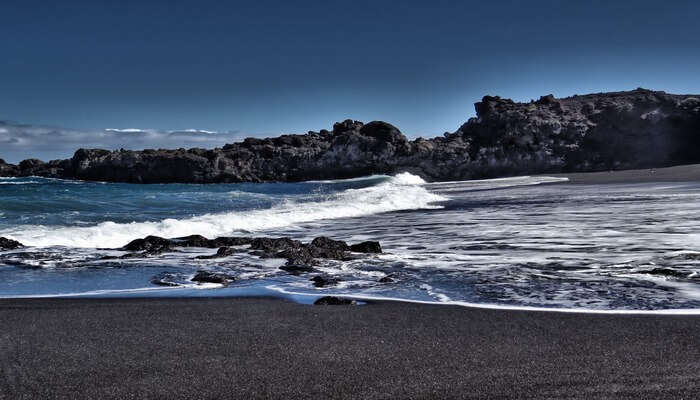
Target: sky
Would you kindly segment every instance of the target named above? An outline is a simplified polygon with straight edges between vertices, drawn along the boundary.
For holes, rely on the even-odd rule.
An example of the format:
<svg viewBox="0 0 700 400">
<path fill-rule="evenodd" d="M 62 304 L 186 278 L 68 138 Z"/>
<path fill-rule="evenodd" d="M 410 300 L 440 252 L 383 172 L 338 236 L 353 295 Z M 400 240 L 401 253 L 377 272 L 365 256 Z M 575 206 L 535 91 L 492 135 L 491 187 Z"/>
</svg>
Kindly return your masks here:
<svg viewBox="0 0 700 400">
<path fill-rule="evenodd" d="M 137 148 L 154 147 L 213 147 L 249 136 L 269 136 L 330 128 L 334 122 L 349 118 L 363 121 L 382 120 L 392 123 L 409 137 L 430 137 L 453 131 L 475 114 L 473 104 L 486 94 L 526 101 L 551 93 L 558 97 L 602 91 L 628 90 L 641 87 L 676 93 L 700 93 L 700 2 L 687 0 L 571 1 L 566 0 L 422 1 L 334 1 L 74 1 L 46 2 L 3 0 L 0 11 L 0 157 L 12 162 L 29 157 L 48 159 L 70 156 L 77 147 Z"/>
</svg>

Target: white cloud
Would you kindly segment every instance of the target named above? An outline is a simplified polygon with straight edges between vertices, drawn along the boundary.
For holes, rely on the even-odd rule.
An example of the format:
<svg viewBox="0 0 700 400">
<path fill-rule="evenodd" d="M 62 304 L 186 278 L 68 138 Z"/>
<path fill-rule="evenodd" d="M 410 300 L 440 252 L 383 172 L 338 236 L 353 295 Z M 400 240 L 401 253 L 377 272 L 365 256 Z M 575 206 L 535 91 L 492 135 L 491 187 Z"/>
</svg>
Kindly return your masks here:
<svg viewBox="0 0 700 400">
<path fill-rule="evenodd" d="M 130 149 L 137 150 L 148 148 L 179 148 L 200 147 L 209 148 L 220 147 L 227 143 L 238 141 L 249 135 L 244 134 L 236 131 L 220 132 L 192 129 L 173 131 L 167 131 L 152 129 L 125 128 L 127 129 L 114 128 L 92 131 L 76 130 L 54 127 L 38 126 L 0 121 L 0 157 L 9 162 L 17 162 L 27 158 L 37 158 L 45 160 L 64 158 L 70 158 L 78 148 Z"/>
</svg>

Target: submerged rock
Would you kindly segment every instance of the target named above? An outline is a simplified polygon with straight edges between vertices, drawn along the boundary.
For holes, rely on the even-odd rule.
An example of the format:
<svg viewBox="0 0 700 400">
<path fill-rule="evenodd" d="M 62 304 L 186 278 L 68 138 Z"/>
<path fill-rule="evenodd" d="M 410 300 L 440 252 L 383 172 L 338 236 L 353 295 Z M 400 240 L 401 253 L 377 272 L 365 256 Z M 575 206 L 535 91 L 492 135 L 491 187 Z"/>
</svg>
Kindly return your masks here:
<svg viewBox="0 0 700 400">
<path fill-rule="evenodd" d="M 328 276 L 323 276 L 319 275 L 312 278 L 311 281 L 313 281 L 315 287 L 324 287 L 336 285 L 340 282 L 340 279 L 334 277 Z"/>
<path fill-rule="evenodd" d="M 160 286 L 175 287 L 181 286 L 182 285 L 176 281 L 180 279 L 180 274 L 165 272 L 157 275 L 152 278 L 151 281 L 152 284 Z"/>
<path fill-rule="evenodd" d="M 170 239 L 172 246 L 187 247 L 216 248 L 246 245 L 250 244 L 253 239 L 248 237 L 218 237 L 214 239 L 209 239 L 200 235 L 191 235 L 189 236 Z"/>
<path fill-rule="evenodd" d="M 145 251 L 154 252 L 159 251 L 168 250 L 172 248 L 172 240 L 156 236 L 148 236 L 141 239 L 136 239 L 130 242 L 121 249 L 131 251 Z"/>
<path fill-rule="evenodd" d="M 0 249 L 5 250 L 11 250 L 21 248 L 25 246 L 21 243 L 15 240 L 9 239 L 4 237 L 0 237 Z"/>
<path fill-rule="evenodd" d="M 283 250 L 293 248 L 297 248 L 302 247 L 302 243 L 299 241 L 287 238 L 254 238 L 250 243 L 250 249 L 255 250 L 260 250 L 266 252 L 270 252 Z"/>
<path fill-rule="evenodd" d="M 366 241 L 350 246 L 349 249 L 351 251 L 361 253 L 383 253 L 379 242 L 375 241 Z"/>
<path fill-rule="evenodd" d="M 210 259 L 226 257 L 230 256 L 238 252 L 234 249 L 230 247 L 220 247 L 215 254 L 211 255 L 201 256 L 195 257 L 198 259 Z"/>
<path fill-rule="evenodd" d="M 301 273 L 315 272 L 316 270 L 311 265 L 303 264 L 296 264 L 287 262 L 288 263 L 278 268 L 292 274 L 297 275 Z"/>
<path fill-rule="evenodd" d="M 118 257 L 107 257 L 103 259 L 122 258 L 135 258 L 152 256 L 167 251 L 173 251 L 177 247 L 194 247 L 209 248 L 218 247 L 217 254 L 199 256 L 195 259 L 211 259 L 230 256 L 239 251 L 247 251 L 254 255 L 265 258 L 282 258 L 288 261 L 279 269 L 295 274 L 315 271 L 314 265 L 318 264 L 319 259 L 346 261 L 359 257 L 350 253 L 381 253 L 381 247 L 377 241 L 368 241 L 350 246 L 344 241 L 334 240 L 324 236 L 318 237 L 307 243 L 288 238 L 242 237 L 219 237 L 215 239 L 209 239 L 200 235 L 191 235 L 170 239 L 154 236 L 133 240 L 120 249 L 134 252 Z M 236 249 L 231 246 L 249 245 L 248 249 Z"/>
<path fill-rule="evenodd" d="M 195 275 L 191 280 L 192 282 L 209 283 L 223 284 L 225 285 L 236 280 L 236 276 L 221 273 L 217 273 L 205 271 L 198 271 Z"/>
<path fill-rule="evenodd" d="M 190 235 L 188 236 L 169 239 L 170 245 L 176 245 L 180 247 L 210 247 L 210 243 L 211 241 L 207 238 L 203 236 L 199 235 Z"/>
<path fill-rule="evenodd" d="M 310 245 L 319 248 L 338 250 L 345 251 L 349 250 L 349 247 L 346 242 L 338 240 L 334 240 L 324 236 L 314 238 L 310 244 Z"/>
<path fill-rule="evenodd" d="M 335 297 L 336 296 L 324 296 L 315 301 L 313 305 L 356 305 L 357 303 L 355 300 L 351 299 Z"/>
<path fill-rule="evenodd" d="M 668 277 L 683 278 L 688 277 L 689 273 L 672 269 L 670 268 L 657 267 L 650 270 L 644 271 L 642 272 L 650 275 L 663 276 Z"/>
<path fill-rule="evenodd" d="M 190 235 L 190 236 L 168 239 L 156 236 L 150 236 L 140 239 L 135 239 L 120 249 L 131 251 L 145 251 L 153 253 L 166 251 L 176 247 L 190 247 L 213 248 L 219 248 L 231 246 L 237 246 L 250 244 L 253 240 L 252 238 L 242 237 L 219 237 L 215 239 L 209 239 L 200 235 Z"/>
</svg>

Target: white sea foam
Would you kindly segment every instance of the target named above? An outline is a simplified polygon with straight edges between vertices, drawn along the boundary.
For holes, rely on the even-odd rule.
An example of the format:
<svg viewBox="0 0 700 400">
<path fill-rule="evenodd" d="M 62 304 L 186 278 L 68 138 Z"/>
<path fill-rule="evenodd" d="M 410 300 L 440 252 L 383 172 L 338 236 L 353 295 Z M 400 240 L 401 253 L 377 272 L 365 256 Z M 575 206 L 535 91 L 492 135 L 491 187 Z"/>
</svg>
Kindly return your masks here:
<svg viewBox="0 0 700 400">
<path fill-rule="evenodd" d="M 471 308 L 503 310 L 516 311 L 527 311 L 550 312 L 597 314 L 620 314 L 643 315 L 700 315 L 700 309 L 696 308 L 689 308 L 685 309 L 681 308 L 648 310 L 628 309 L 597 309 L 577 308 L 555 307 L 541 307 L 483 303 L 478 303 L 462 301 L 445 301 L 444 299 L 430 300 L 418 300 L 387 296 L 373 296 L 360 293 L 344 292 L 332 293 L 333 296 L 368 301 L 392 301 L 421 304 L 461 306 Z M 265 288 L 281 294 L 299 296 L 320 297 L 319 293 L 298 292 L 286 289 L 277 285 L 269 285 Z M 322 295 L 328 295 L 327 292 Z"/>
<path fill-rule="evenodd" d="M 371 176 L 366 176 L 354 178 L 341 179 L 329 180 L 316 180 L 304 181 L 307 183 L 315 183 L 330 184 L 337 183 L 358 182 L 367 181 L 385 178 L 390 178 L 390 176 L 384 175 L 369 175 Z M 426 182 L 421 182 L 424 183 Z"/>
<path fill-rule="evenodd" d="M 479 190 L 506 188 L 517 186 L 528 186 L 555 183 L 564 183 L 570 180 L 565 177 L 533 176 L 521 176 L 519 177 L 513 177 L 477 180 L 446 182 L 437 182 L 426 184 L 432 189 L 442 192 L 453 192 Z"/>
<path fill-rule="evenodd" d="M 374 186 L 358 189 L 349 189 L 331 196 L 324 200 L 311 202 L 287 201 L 268 209 L 211 214 L 182 219 L 167 219 L 155 222 L 143 222 L 123 223 L 105 222 L 89 227 L 67 227 L 23 226 L 0 232 L 0 236 L 9 237 L 31 246 L 108 247 L 119 247 L 136 238 L 152 235 L 167 237 L 174 237 L 195 234 L 212 237 L 240 232 L 251 232 L 326 219 L 355 217 L 400 210 L 423 209 L 441 207 L 435 203 L 447 199 L 430 192 L 421 185 L 425 182 L 419 177 L 406 173 L 402 173 Z"/>
<path fill-rule="evenodd" d="M 78 292 L 46 293 L 25 295 L 27 294 L 11 295 L 0 295 L 0 299 L 12 299 L 35 298 L 56 298 L 73 297 L 96 296 L 120 295 L 124 296 L 141 294 L 155 292 L 161 292 L 186 289 L 190 289 L 205 290 L 222 288 L 225 285 L 214 283 L 195 283 L 191 284 L 175 286 L 159 287 L 150 286 L 146 287 L 123 289 L 101 289 Z"/>
<path fill-rule="evenodd" d="M 41 183 L 43 182 L 35 181 L 20 181 L 2 180 L 4 181 L 0 181 L 0 185 L 17 185 L 36 184 Z"/>
<path fill-rule="evenodd" d="M 66 184 L 84 184 L 85 181 L 65 179 L 59 178 L 49 178 L 37 176 L 31 175 L 33 176 L 17 177 L 0 177 L 0 185 L 14 185 L 37 184 L 44 184 L 48 182 L 60 182 Z M 23 179 L 39 179 L 37 180 L 21 180 Z"/>
</svg>

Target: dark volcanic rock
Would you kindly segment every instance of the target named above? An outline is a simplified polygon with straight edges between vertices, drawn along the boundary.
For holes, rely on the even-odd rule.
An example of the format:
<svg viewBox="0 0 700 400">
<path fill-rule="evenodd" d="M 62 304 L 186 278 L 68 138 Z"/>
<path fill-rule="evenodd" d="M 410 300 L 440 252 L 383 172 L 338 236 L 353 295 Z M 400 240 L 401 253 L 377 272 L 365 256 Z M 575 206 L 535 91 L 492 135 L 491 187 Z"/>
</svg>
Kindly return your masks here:
<svg viewBox="0 0 700 400">
<path fill-rule="evenodd" d="M 412 172 L 430 180 L 471 179 L 519 174 L 659 167 L 700 162 L 700 154 L 695 150 L 700 141 L 700 96 L 668 94 L 664 92 L 639 89 L 633 91 L 592 94 L 558 99 L 551 95 L 524 104 L 494 96 L 486 96 L 475 105 L 476 115 L 452 133 L 440 137 L 410 141 L 395 127 L 385 122 L 375 121 L 366 124 L 351 120 L 336 123 L 332 130 L 262 139 L 252 138 L 216 149 L 113 151 L 97 149 L 79 149 L 71 159 L 49 161 L 25 160 L 18 166 L 0 162 L 0 176 L 24 176 L 33 175 L 90 180 L 142 183 L 192 183 L 292 181 L 347 178 L 380 173 Z"/>
<path fill-rule="evenodd" d="M 181 247 L 204 247 L 206 248 L 211 247 L 211 240 L 203 236 L 199 235 L 191 235 L 189 236 L 181 237 L 170 239 L 169 238 L 169 242 L 174 245 Z"/>
<path fill-rule="evenodd" d="M 220 247 L 215 254 L 211 255 L 203 256 L 199 256 L 195 258 L 199 259 L 211 259 L 225 257 L 231 256 L 237 252 L 235 249 L 228 247 Z"/>
<path fill-rule="evenodd" d="M 161 286 L 176 287 L 181 286 L 181 284 L 177 282 L 179 280 L 180 276 L 174 273 L 165 272 L 154 276 L 151 280 L 151 283 L 155 285 Z"/>
<path fill-rule="evenodd" d="M 320 276 L 315 276 L 310 280 L 314 282 L 314 286 L 319 287 L 325 287 L 335 285 L 339 283 L 341 281 L 337 278 L 336 278 L 329 276 L 324 276 L 318 275 Z"/>
<path fill-rule="evenodd" d="M 209 239 L 200 235 L 192 235 L 188 236 L 171 239 L 172 246 L 187 247 L 218 248 L 224 247 L 246 245 L 250 244 L 253 239 L 246 237 L 220 237 L 213 239 Z"/>
<path fill-rule="evenodd" d="M 298 265 L 305 264 L 314 264 L 314 254 L 308 246 L 298 246 L 300 247 L 289 248 L 279 252 L 275 253 L 272 257 L 277 258 L 283 258 L 287 259 L 289 264 L 294 264 Z"/>
<path fill-rule="evenodd" d="M 314 272 L 315 270 L 311 265 L 305 264 L 297 264 L 293 262 L 289 262 L 284 265 L 278 268 L 294 275 L 302 273 Z"/>
<path fill-rule="evenodd" d="M 333 296 L 326 296 L 320 298 L 314 302 L 314 305 L 356 305 L 357 303 L 356 301 L 351 299 L 341 298 Z"/>
<path fill-rule="evenodd" d="M 650 275 L 663 276 L 668 277 L 683 278 L 688 277 L 689 273 L 672 269 L 670 268 L 657 267 L 647 271 L 642 272 Z"/>
<path fill-rule="evenodd" d="M 17 241 L 3 237 L 0 237 L 0 249 L 5 250 L 11 250 L 20 248 L 24 247 L 24 245 Z"/>
<path fill-rule="evenodd" d="M 155 236 L 150 236 L 140 239 L 135 239 L 122 248 L 123 250 L 134 251 L 144 250 L 148 251 L 161 250 L 167 250 L 176 247 L 188 247 L 217 248 L 252 244 L 253 238 L 241 237 L 219 237 L 215 239 L 209 239 L 200 235 L 190 235 L 190 236 L 168 239 Z M 267 239 L 274 242 L 277 239 Z"/>
<path fill-rule="evenodd" d="M 298 248 L 302 246 L 301 242 L 287 238 L 256 238 L 251 241 L 250 245 L 250 249 L 255 250 L 261 250 L 265 252 L 277 251 L 292 248 Z"/>
<path fill-rule="evenodd" d="M 208 283 L 227 284 L 234 281 L 236 278 L 235 276 L 219 273 L 210 272 L 206 271 L 198 271 L 192 279 L 193 282 Z"/>
<path fill-rule="evenodd" d="M 379 242 L 375 241 L 366 241 L 350 246 L 349 249 L 351 251 L 361 253 L 383 253 Z"/>
<path fill-rule="evenodd" d="M 136 239 L 130 242 L 122 248 L 123 250 L 134 251 L 141 251 L 156 252 L 171 249 L 173 245 L 171 240 L 163 238 L 156 236 L 147 236 L 146 238 Z"/>
<path fill-rule="evenodd" d="M 320 236 L 312 240 L 311 245 L 320 248 L 339 250 L 345 251 L 349 250 L 349 246 L 343 241 L 334 240 L 324 236 Z"/>
<path fill-rule="evenodd" d="M 219 247 L 225 247 L 236 246 L 249 245 L 253 239 L 248 237 L 218 237 L 210 241 L 210 247 L 214 248 Z"/>
<path fill-rule="evenodd" d="M 315 271 L 314 266 L 318 264 L 320 259 L 346 261 L 359 257 L 349 251 L 371 253 L 382 252 L 379 243 L 370 241 L 351 246 L 344 242 L 324 237 L 317 237 L 310 243 L 304 243 L 300 241 L 287 238 L 270 238 L 222 237 L 211 239 L 198 235 L 170 239 L 154 236 L 134 240 L 120 249 L 133 252 L 117 257 L 106 256 L 101 259 L 135 258 L 146 257 L 156 255 L 166 251 L 174 251 L 176 247 L 194 247 L 209 248 L 218 247 L 217 254 L 199 256 L 195 259 L 211 259 L 229 256 L 241 251 L 248 251 L 252 254 L 265 258 L 283 258 L 288 261 L 279 269 L 295 274 Z M 232 246 L 250 245 L 248 249 L 237 249 Z"/>
<path fill-rule="evenodd" d="M 284 258 L 288 260 L 286 264 L 279 268 L 288 272 L 296 274 L 303 272 L 310 272 L 314 271 L 313 265 L 317 264 L 317 259 L 327 259 L 343 261 L 351 259 L 348 251 L 349 247 L 345 242 L 330 239 L 326 237 L 317 237 L 310 244 L 305 244 L 296 241 L 286 242 L 286 248 L 272 256 L 278 258 Z"/>
<path fill-rule="evenodd" d="M 19 169 L 17 165 L 11 164 L 6 163 L 4 159 L 0 159 L 0 176 L 3 177 L 14 177 L 19 175 Z"/>
</svg>

